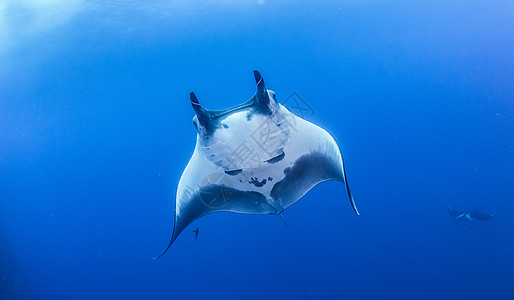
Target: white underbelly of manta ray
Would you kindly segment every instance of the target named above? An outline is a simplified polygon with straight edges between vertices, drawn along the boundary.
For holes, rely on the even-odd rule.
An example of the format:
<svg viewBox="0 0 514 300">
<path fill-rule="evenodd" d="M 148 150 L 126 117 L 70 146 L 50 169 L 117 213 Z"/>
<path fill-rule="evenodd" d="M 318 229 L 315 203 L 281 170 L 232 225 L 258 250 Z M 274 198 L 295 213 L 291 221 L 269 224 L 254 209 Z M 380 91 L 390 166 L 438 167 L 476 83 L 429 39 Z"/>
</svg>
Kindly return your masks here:
<svg viewBox="0 0 514 300">
<path fill-rule="evenodd" d="M 191 92 L 191 103 L 196 114 L 193 121 L 198 132 L 195 150 L 179 181 L 176 196 L 174 227 L 171 240 L 165 253 L 184 229 L 193 221 L 207 214 L 220 211 L 226 211 L 250 214 L 278 214 L 298 200 L 317 184 L 331 179 L 345 183 L 353 209 L 358 212 L 348 186 L 341 152 L 334 138 L 323 129 L 294 115 L 277 102 L 274 92 L 266 89 L 263 78 L 258 71 L 254 71 L 257 88 L 255 95 L 248 101 L 235 107 L 220 111 L 209 110 L 201 107 L 195 95 Z"/>
</svg>

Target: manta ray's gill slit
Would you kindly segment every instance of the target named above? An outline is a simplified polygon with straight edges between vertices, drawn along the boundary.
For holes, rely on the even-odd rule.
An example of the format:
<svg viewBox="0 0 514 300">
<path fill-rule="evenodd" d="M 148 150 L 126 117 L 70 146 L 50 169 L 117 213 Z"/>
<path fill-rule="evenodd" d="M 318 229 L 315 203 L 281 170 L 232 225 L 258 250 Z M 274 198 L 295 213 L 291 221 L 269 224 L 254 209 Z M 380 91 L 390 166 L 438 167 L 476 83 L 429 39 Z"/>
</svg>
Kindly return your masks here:
<svg viewBox="0 0 514 300">
<path fill-rule="evenodd" d="M 242 169 L 238 169 L 234 170 L 229 170 L 231 171 L 225 170 L 224 172 L 229 175 L 234 176 L 242 172 L 244 170 Z"/>
<path fill-rule="evenodd" d="M 284 160 L 285 154 L 282 150 L 282 153 L 270 159 L 265 161 L 265 163 L 273 164 L 278 162 L 282 160 L 283 158 Z"/>
</svg>

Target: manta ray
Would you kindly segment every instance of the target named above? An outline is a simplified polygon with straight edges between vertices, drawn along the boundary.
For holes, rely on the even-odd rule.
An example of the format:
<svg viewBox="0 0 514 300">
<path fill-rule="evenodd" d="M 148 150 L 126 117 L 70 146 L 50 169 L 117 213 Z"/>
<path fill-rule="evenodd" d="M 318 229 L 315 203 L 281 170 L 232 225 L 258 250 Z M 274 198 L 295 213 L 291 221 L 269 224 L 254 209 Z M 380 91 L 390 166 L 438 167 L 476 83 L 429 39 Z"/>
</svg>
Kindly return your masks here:
<svg viewBox="0 0 514 300">
<path fill-rule="evenodd" d="M 256 69 L 254 75 L 258 89 L 251 99 L 237 106 L 223 110 L 212 110 L 202 107 L 194 93 L 190 93 L 190 99 L 194 112 L 193 123 L 197 130 L 196 148 L 179 181 L 176 193 L 174 225 L 171 239 L 167 248 L 158 258 L 165 254 L 183 230 L 191 223 L 201 217 L 214 212 L 231 212 L 247 214 L 274 214 L 278 215 L 301 198 L 316 185 L 329 180 L 344 182 L 353 210 L 359 214 L 348 184 L 342 155 L 339 147 L 334 138 L 325 130 L 295 115 L 278 102 L 274 91 L 266 89 L 263 77 Z"/>
<path fill-rule="evenodd" d="M 478 211 L 475 209 L 471 211 L 467 212 L 462 212 L 454 210 L 448 205 L 447 204 L 449 214 L 456 219 L 457 222 L 463 222 L 466 224 L 470 223 L 469 222 L 474 220 L 487 221 L 493 218 L 496 214 L 490 214 L 492 215 L 482 213 Z"/>
</svg>

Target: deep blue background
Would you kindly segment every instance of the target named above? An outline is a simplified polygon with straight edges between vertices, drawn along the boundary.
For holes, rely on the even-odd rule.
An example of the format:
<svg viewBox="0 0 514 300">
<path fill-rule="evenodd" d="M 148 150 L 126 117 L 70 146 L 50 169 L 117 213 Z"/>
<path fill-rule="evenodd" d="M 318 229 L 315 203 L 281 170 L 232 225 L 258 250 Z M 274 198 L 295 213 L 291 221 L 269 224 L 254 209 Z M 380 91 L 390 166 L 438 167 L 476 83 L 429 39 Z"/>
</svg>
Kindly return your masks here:
<svg viewBox="0 0 514 300">
<path fill-rule="evenodd" d="M 0 55 L 0 220 L 26 288 L 35 299 L 164 299 L 245 297 L 286 299 L 339 297 L 354 298 L 497 299 L 514 297 L 514 7 L 510 1 L 458 1 L 334 1 L 310 2 L 279 1 L 235 3 L 195 1 L 188 4 L 126 5 L 114 2 L 84 6 L 67 21 L 49 29 L 21 34 Z M 175 187 L 197 141 L 188 94 L 193 89 L 204 106 L 220 110 L 246 101 L 255 91 L 252 69 L 260 69 L 268 87 L 276 92 L 279 102 L 296 90 L 316 112 L 307 119 L 331 131 L 343 149 L 349 182 L 362 216 L 353 214 L 343 184 L 330 182 L 318 186 L 283 213 L 290 227 L 286 228 L 277 216 L 254 216 L 220 213 L 207 216 L 193 223 L 201 229 L 197 243 L 188 228 L 161 260 L 152 261 L 170 241 Z M 460 210 L 476 208 L 497 215 L 491 222 L 458 224 L 446 212 L 447 203 Z M 10 15 L 8 21 L 23 24 L 27 14 Z"/>
</svg>

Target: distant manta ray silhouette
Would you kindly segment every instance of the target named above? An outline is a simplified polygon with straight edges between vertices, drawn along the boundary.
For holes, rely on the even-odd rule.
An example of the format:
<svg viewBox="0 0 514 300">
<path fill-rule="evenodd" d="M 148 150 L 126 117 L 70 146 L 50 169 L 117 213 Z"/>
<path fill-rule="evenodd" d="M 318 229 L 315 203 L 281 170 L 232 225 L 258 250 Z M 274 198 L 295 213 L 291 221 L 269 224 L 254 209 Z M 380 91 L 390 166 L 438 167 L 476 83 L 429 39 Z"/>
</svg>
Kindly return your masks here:
<svg viewBox="0 0 514 300">
<path fill-rule="evenodd" d="M 347 192 L 353 209 L 359 214 L 349 188 L 341 152 L 334 138 L 325 130 L 296 116 L 278 102 L 273 91 L 266 89 L 264 81 L 260 73 L 255 70 L 254 74 L 257 87 L 255 95 L 247 102 L 225 110 L 210 110 L 202 107 L 194 93 L 189 94 L 195 114 L 193 121 L 198 133 L 195 150 L 179 181 L 176 194 L 174 226 L 170 242 L 165 251 L 155 259 L 163 256 L 184 229 L 191 223 L 201 217 L 214 212 L 233 212 L 247 214 L 280 214 L 303 196 L 316 185 L 325 181 L 333 180 L 345 183 Z"/>
<path fill-rule="evenodd" d="M 450 215 L 451 216 L 455 218 L 457 222 L 463 222 L 466 224 L 470 223 L 469 222 L 474 220 L 487 221 L 493 218 L 496 214 L 490 214 L 492 215 L 485 214 L 480 212 L 475 209 L 471 211 L 466 212 L 462 212 L 454 210 L 447 204 L 448 211 Z"/>
</svg>

